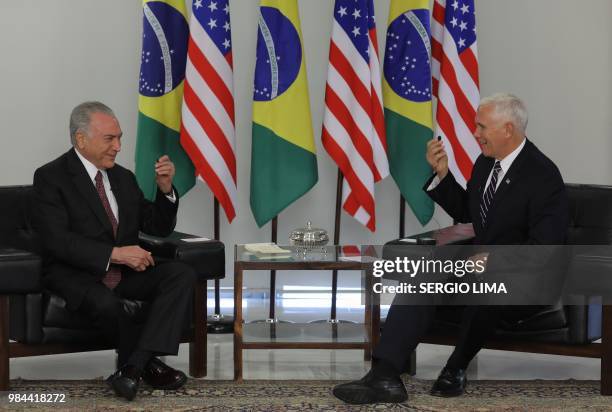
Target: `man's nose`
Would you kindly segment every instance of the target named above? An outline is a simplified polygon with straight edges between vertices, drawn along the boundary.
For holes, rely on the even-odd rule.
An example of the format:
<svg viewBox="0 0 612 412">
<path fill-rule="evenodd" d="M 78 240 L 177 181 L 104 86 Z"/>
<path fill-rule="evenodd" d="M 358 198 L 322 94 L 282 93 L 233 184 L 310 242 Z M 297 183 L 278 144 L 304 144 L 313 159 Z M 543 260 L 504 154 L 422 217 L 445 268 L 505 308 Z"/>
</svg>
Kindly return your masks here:
<svg viewBox="0 0 612 412">
<path fill-rule="evenodd" d="M 118 152 L 121 150 L 121 141 L 118 139 L 116 139 L 114 143 L 114 145 L 113 149 Z"/>
</svg>

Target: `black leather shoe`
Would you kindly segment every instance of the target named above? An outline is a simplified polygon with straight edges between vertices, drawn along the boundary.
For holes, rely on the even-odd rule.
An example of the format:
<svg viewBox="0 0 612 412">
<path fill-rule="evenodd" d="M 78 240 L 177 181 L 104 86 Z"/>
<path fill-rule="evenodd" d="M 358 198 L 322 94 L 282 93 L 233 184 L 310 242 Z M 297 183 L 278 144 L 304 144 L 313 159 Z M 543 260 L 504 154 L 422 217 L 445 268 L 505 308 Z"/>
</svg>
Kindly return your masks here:
<svg viewBox="0 0 612 412">
<path fill-rule="evenodd" d="M 106 380 L 107 384 L 113 389 L 116 395 L 124 398 L 130 401 L 134 399 L 137 393 L 141 380 L 141 371 L 132 365 L 126 365 L 119 369 Z"/>
<path fill-rule="evenodd" d="M 392 403 L 400 403 L 408 400 L 408 395 L 403 383 L 399 377 L 384 377 L 376 376 L 370 371 L 360 380 L 338 385 L 333 388 L 333 394 L 339 399 L 350 404 Z"/>
<path fill-rule="evenodd" d="M 435 383 L 434 383 L 430 392 L 431 395 L 441 397 L 454 397 L 462 395 L 464 393 L 467 382 L 466 373 L 465 369 L 453 369 L 445 367 L 441 372 Z"/>
<path fill-rule="evenodd" d="M 187 377 L 184 373 L 170 367 L 157 358 L 153 357 L 148 363 L 143 372 L 143 378 L 146 383 L 155 389 L 170 390 L 178 389 L 186 383 Z"/>
</svg>

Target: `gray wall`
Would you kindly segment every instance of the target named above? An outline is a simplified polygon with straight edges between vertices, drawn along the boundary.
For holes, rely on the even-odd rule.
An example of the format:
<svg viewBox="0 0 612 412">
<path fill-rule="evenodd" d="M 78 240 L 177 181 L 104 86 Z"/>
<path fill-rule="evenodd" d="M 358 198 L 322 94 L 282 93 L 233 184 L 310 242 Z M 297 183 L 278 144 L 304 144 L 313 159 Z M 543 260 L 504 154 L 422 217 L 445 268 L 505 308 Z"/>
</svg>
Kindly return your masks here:
<svg viewBox="0 0 612 412">
<path fill-rule="evenodd" d="M 137 0 L 49 0 L 21 0 L 0 2 L 0 73 L 2 96 L 0 103 L 0 185 L 29 184 L 35 168 L 67 150 L 69 146 L 67 119 L 72 106 L 84 100 L 97 98 L 114 108 L 125 132 L 119 162 L 133 169 L 137 110 L 137 85 L 141 36 L 141 2 Z M 557 163 L 566 181 L 612 184 L 612 168 L 606 160 L 612 151 L 609 134 L 612 109 L 612 90 L 608 77 L 612 70 L 611 26 L 612 4 L 609 0 L 591 0 L 579 6 L 572 0 L 476 0 L 482 95 L 507 90 L 523 97 L 529 106 L 531 117 L 528 136 Z M 336 168 L 320 144 L 320 135 L 333 0 L 299 0 L 306 53 L 313 121 L 319 156 L 319 184 L 282 214 L 279 220 L 279 240 L 286 243 L 288 231 L 310 220 L 319 227 L 332 229 L 336 179 Z M 269 240 L 269 225 L 258 230 L 249 208 L 250 130 L 251 102 L 258 0 L 231 0 L 232 9 L 238 156 L 239 201 L 237 218 L 231 226 L 222 218 L 222 238 L 230 250 L 234 243 Z M 379 243 L 397 236 L 399 193 L 390 178 L 377 186 L 377 231 L 374 235 L 343 214 L 341 243 Z M 198 184 L 181 202 L 178 229 L 206 236 L 212 236 L 212 196 L 205 184 Z M 375 0 L 380 41 L 383 45 L 389 0 Z M 435 219 L 426 228 L 433 228 L 450 223 L 448 216 L 437 209 Z M 407 212 L 407 234 L 423 230 L 412 214 Z M 316 274 L 291 283 L 320 284 L 327 275 Z M 249 284 L 265 285 L 265 277 L 261 273 Z M 357 284 L 358 276 L 342 277 L 342 282 Z M 231 270 L 232 253 L 228 252 L 228 274 Z"/>
</svg>

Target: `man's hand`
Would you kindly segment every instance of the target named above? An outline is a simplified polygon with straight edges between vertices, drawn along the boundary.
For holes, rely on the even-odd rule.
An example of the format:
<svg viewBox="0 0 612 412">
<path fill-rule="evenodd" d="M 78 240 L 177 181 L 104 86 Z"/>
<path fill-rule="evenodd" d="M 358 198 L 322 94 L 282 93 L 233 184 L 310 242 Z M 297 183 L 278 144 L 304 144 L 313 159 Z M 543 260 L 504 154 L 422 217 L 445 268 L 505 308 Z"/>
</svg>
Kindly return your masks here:
<svg viewBox="0 0 612 412">
<path fill-rule="evenodd" d="M 428 162 L 436 173 L 439 179 L 441 180 L 447 175 L 448 171 L 448 158 L 446 153 L 442 142 L 434 138 L 427 143 L 427 147 L 426 158 Z"/>
<path fill-rule="evenodd" d="M 155 165 L 156 178 L 156 182 L 160 190 L 165 194 L 170 194 L 172 191 L 172 181 L 175 174 L 175 166 L 167 155 L 163 155 L 163 156 L 159 158 Z"/>
<path fill-rule="evenodd" d="M 136 271 L 143 271 L 150 266 L 154 266 L 154 261 L 151 253 L 136 245 L 130 246 L 114 247 L 111 256 L 111 263 L 116 264 L 122 264 L 127 266 Z"/>
</svg>

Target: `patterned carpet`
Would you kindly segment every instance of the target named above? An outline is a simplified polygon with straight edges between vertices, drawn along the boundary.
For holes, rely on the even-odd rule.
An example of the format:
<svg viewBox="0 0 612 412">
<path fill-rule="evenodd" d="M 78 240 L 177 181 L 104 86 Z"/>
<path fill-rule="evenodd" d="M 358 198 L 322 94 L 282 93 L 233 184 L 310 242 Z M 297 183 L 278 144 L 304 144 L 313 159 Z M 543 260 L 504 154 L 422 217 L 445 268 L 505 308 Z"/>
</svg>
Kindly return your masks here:
<svg viewBox="0 0 612 412">
<path fill-rule="evenodd" d="M 409 402 L 400 405 L 382 404 L 359 407 L 346 405 L 331 396 L 331 388 L 338 382 L 328 381 L 248 381 L 238 384 L 228 381 L 190 380 L 183 389 L 173 392 L 153 391 L 144 386 L 135 401 L 129 403 L 115 398 L 102 380 L 80 381 L 37 381 L 15 380 L 11 382 L 11 393 L 25 392 L 42 393 L 62 393 L 66 395 L 66 402 L 53 404 L 13 403 L 9 405 L 6 393 L 2 394 L 0 410 L 13 410 L 124 411 L 294 411 L 371 411 L 392 410 L 426 411 L 612 411 L 612 397 L 599 396 L 599 382 L 570 380 L 566 381 L 477 381 L 469 383 L 467 394 L 459 398 L 445 399 L 428 396 L 428 391 L 432 382 L 409 378 L 406 383 L 410 396 Z"/>
</svg>

